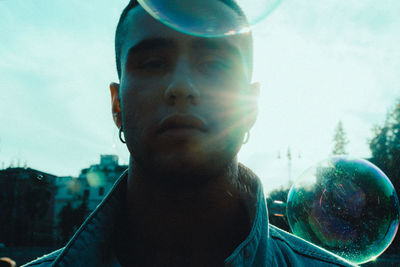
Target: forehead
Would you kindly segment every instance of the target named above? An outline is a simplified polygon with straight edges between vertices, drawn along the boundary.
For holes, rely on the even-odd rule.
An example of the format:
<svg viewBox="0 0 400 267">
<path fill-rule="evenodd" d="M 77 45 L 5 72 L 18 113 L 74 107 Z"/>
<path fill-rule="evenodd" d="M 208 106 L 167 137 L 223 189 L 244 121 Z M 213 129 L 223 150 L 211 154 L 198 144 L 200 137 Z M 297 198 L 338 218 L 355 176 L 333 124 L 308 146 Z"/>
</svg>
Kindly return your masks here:
<svg viewBox="0 0 400 267">
<path fill-rule="evenodd" d="M 207 48 L 211 47 L 217 49 L 223 49 L 230 50 L 234 49 L 242 56 L 244 60 L 248 61 L 248 57 L 251 56 L 252 43 L 251 42 L 251 34 L 245 34 L 212 38 L 205 38 L 193 36 L 178 32 L 156 20 L 150 15 L 149 15 L 140 5 L 130 10 L 124 22 L 121 47 L 121 58 L 123 62 L 126 57 L 129 49 L 137 45 L 145 40 L 159 40 L 163 39 L 173 44 L 177 47 L 186 47 L 190 46 L 198 49 L 202 49 L 200 44 L 204 44 L 203 48 Z"/>
</svg>

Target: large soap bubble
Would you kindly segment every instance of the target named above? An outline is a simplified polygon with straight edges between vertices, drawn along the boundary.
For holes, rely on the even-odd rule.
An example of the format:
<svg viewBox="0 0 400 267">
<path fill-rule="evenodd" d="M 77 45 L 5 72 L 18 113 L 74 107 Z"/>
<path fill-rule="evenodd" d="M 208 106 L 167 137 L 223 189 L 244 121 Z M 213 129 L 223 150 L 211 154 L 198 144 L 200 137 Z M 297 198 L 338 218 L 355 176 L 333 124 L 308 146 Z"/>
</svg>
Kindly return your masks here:
<svg viewBox="0 0 400 267">
<path fill-rule="evenodd" d="M 287 208 L 288 221 L 293 233 L 300 237 L 339 255 L 353 263 L 360 264 L 375 259 L 388 247 L 393 240 L 397 231 L 399 222 L 399 207 L 398 198 L 391 182 L 381 170 L 371 163 L 365 160 L 345 157 L 334 157 L 317 164 L 306 171 L 293 185 L 288 195 Z"/>
<path fill-rule="evenodd" d="M 197 36 L 208 37 L 213 37 L 243 33 L 249 31 L 251 26 L 266 18 L 283 0 L 137 0 L 145 10 L 156 19 L 178 31 Z"/>
</svg>

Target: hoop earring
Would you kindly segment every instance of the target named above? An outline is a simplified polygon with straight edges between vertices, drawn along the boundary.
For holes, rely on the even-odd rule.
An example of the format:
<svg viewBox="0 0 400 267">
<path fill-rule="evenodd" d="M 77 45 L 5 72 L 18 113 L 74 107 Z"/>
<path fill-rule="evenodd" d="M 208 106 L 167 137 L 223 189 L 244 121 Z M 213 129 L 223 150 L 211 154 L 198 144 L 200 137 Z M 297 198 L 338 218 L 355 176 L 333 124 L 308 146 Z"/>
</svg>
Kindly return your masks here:
<svg viewBox="0 0 400 267">
<path fill-rule="evenodd" d="M 246 131 L 244 141 L 243 139 L 243 144 L 247 144 L 249 140 L 250 136 L 250 131 L 248 131 L 250 130 Z"/>
<path fill-rule="evenodd" d="M 122 137 L 123 128 L 121 124 L 121 127 L 119 129 L 119 138 L 121 142 L 125 144 L 126 142 Z"/>
</svg>

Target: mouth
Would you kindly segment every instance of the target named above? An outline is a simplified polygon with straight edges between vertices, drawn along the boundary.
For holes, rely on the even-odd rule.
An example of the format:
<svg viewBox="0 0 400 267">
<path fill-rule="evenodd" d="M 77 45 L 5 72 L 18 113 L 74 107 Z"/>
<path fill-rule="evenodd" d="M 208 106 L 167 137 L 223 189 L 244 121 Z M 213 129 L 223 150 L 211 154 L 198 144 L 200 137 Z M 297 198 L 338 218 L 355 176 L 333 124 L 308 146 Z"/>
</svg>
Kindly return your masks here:
<svg viewBox="0 0 400 267">
<path fill-rule="evenodd" d="M 162 120 L 158 132 L 160 134 L 177 134 L 181 135 L 192 134 L 200 132 L 207 132 L 207 127 L 203 120 L 197 117 L 192 115 L 182 114 L 175 114 L 170 116 L 169 116 Z"/>
</svg>

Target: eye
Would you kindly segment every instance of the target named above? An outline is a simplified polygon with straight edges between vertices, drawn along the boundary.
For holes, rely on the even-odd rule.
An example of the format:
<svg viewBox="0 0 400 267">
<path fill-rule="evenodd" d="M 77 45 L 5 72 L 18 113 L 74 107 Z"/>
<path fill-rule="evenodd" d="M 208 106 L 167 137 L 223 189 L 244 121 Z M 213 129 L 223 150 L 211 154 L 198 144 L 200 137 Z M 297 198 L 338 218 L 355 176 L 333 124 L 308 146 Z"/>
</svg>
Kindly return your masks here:
<svg viewBox="0 0 400 267">
<path fill-rule="evenodd" d="M 169 65 L 167 61 L 164 59 L 160 57 L 152 57 L 143 60 L 139 62 L 136 68 L 139 70 L 143 71 L 152 72 L 163 71 L 167 70 Z"/>
<path fill-rule="evenodd" d="M 207 74 L 214 74 L 218 73 L 225 72 L 229 71 L 231 68 L 230 64 L 228 60 L 216 59 L 206 59 L 199 63 L 199 70 L 204 73 Z"/>
</svg>

